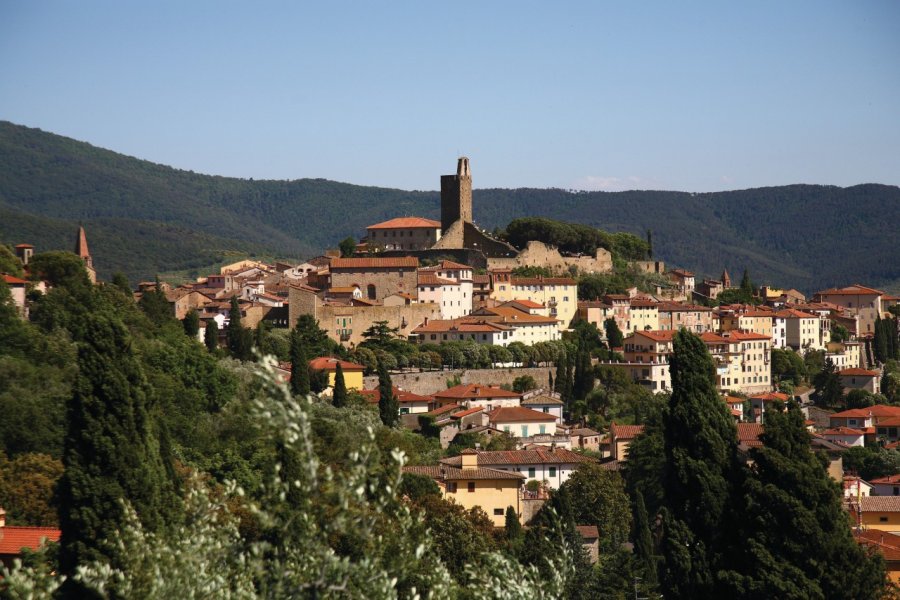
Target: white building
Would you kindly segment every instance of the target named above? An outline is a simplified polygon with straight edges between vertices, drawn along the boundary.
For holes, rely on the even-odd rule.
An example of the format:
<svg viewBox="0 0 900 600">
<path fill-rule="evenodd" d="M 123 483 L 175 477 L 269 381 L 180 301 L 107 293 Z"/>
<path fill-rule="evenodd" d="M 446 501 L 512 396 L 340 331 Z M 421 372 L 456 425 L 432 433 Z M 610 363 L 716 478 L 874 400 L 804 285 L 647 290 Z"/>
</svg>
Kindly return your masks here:
<svg viewBox="0 0 900 600">
<path fill-rule="evenodd" d="M 579 465 L 586 463 L 597 462 L 592 458 L 563 448 L 549 449 L 540 448 L 532 450 L 502 451 L 478 451 L 479 465 L 493 469 L 521 474 L 529 480 L 535 480 L 541 482 L 546 482 L 550 489 L 556 490 L 567 480 Z M 461 457 L 443 458 L 440 463 L 458 467 L 461 463 Z"/>
</svg>

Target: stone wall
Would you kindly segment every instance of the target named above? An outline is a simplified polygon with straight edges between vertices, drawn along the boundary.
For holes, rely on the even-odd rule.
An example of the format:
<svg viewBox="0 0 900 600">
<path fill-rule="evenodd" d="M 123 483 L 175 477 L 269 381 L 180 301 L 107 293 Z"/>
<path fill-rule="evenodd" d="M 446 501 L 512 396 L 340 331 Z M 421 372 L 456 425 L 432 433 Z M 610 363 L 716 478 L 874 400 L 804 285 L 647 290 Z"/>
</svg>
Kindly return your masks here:
<svg viewBox="0 0 900 600">
<path fill-rule="evenodd" d="M 537 367 L 535 368 L 511 368 L 456 370 L 414 372 L 391 375 L 393 384 L 402 389 L 421 395 L 429 395 L 447 388 L 447 380 L 459 376 L 463 384 L 474 383 L 489 385 L 496 385 L 511 384 L 518 376 L 529 375 L 533 377 L 539 387 L 546 387 L 549 380 L 549 374 L 555 372 L 555 367 Z M 364 388 L 373 390 L 378 384 L 378 377 L 373 375 L 364 378 Z"/>
<path fill-rule="evenodd" d="M 350 287 L 354 285 L 359 285 L 363 293 L 363 297 L 377 300 L 381 300 L 387 296 L 400 292 L 407 293 L 415 296 L 417 292 L 417 269 L 413 267 L 389 268 L 373 268 L 362 268 L 357 271 L 343 269 L 339 270 L 331 269 L 331 287 Z M 370 286 L 374 286 L 375 298 L 370 298 L 368 291 Z"/>
<path fill-rule="evenodd" d="M 567 257 L 561 255 L 557 248 L 539 241 L 531 240 L 519 254 L 513 257 L 506 257 L 488 258 L 488 269 L 512 269 L 529 266 L 540 267 L 545 267 L 556 273 L 566 273 L 573 266 L 583 273 L 606 273 L 612 270 L 612 260 L 611 255 L 606 249 L 598 248 L 594 256 Z"/>
</svg>

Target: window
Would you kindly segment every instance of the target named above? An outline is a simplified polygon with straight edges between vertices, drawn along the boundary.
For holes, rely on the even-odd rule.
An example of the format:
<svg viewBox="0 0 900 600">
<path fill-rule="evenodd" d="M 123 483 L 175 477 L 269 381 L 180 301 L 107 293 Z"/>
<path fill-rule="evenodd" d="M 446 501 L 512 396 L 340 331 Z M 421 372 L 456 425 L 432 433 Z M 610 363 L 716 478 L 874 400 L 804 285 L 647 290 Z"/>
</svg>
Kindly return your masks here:
<svg viewBox="0 0 900 600">
<path fill-rule="evenodd" d="M 526 425 L 522 425 L 521 428 L 521 437 L 527 437 L 528 435 L 528 426 Z"/>
<path fill-rule="evenodd" d="M 455 482 L 448 482 L 447 487 L 448 494 L 449 493 L 456 493 L 457 491 L 457 483 Z"/>
<path fill-rule="evenodd" d="M 493 509 L 493 514 L 496 516 L 503 516 L 505 512 L 504 509 L 500 508 L 497 508 Z"/>
<path fill-rule="evenodd" d="M 550 467 L 549 468 L 549 476 L 551 477 L 555 477 L 556 475 L 556 467 L 552 466 Z"/>
<path fill-rule="evenodd" d="M 467 487 L 469 493 L 474 493 L 475 491 L 475 482 L 473 481 L 469 481 Z"/>
<path fill-rule="evenodd" d="M 540 426 L 539 424 L 539 433 L 541 434 L 545 434 L 546 432 L 546 425 L 541 424 Z"/>
<path fill-rule="evenodd" d="M 879 518 L 879 522 L 885 523 L 888 522 L 888 517 L 886 516 L 882 516 L 880 517 Z"/>
<path fill-rule="evenodd" d="M 528 476 L 530 479 L 534 479 L 536 475 L 536 469 L 533 467 L 529 467 L 528 470 Z"/>
</svg>

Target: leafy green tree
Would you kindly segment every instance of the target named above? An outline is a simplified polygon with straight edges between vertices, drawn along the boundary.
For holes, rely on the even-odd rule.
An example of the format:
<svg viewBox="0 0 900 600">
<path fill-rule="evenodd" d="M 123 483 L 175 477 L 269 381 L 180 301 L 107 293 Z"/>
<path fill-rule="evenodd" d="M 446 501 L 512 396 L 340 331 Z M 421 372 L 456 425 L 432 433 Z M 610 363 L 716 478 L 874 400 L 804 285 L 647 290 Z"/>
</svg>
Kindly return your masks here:
<svg viewBox="0 0 900 600">
<path fill-rule="evenodd" d="M 207 348 L 210 352 L 214 352 L 218 346 L 218 325 L 216 321 L 211 318 L 207 323 L 204 332 L 204 342 Z"/>
<path fill-rule="evenodd" d="M 729 542 L 725 534 L 729 504 L 731 500 L 737 466 L 735 425 L 715 387 L 714 366 L 705 345 L 699 337 L 683 329 L 674 336 L 674 351 L 670 363 L 672 387 L 668 410 L 664 417 L 664 446 L 666 465 L 663 482 L 664 504 L 666 509 L 664 542 L 665 558 L 664 585 L 677 594 L 688 597 L 710 597 L 716 588 L 715 574 L 723 560 L 722 555 Z"/>
<path fill-rule="evenodd" d="M 7 523 L 13 525 L 22 525 L 56 527 L 58 523 L 57 507 L 54 496 L 58 481 L 64 471 L 61 461 L 46 454 L 32 453 L 21 454 L 10 460 L 0 450 L 0 504 L 7 512 Z"/>
<path fill-rule="evenodd" d="M 174 317 L 171 306 L 168 301 L 164 292 L 158 276 L 153 290 L 147 290 L 142 294 L 138 304 L 141 309 L 147 316 L 151 322 L 160 327 L 171 321 Z"/>
<path fill-rule="evenodd" d="M 377 321 L 361 335 L 366 339 L 359 345 L 370 348 L 386 350 L 391 348 L 392 342 L 397 340 L 398 328 L 391 328 L 387 321 Z"/>
<path fill-rule="evenodd" d="M 290 383 L 291 392 L 295 395 L 307 396 L 311 391 L 310 382 L 310 377 L 307 357 L 303 343 L 303 338 L 300 332 L 296 329 L 291 333 L 290 346 L 291 378 Z"/>
<path fill-rule="evenodd" d="M 617 472 L 605 469 L 595 463 L 581 463 L 563 485 L 568 491 L 574 518 L 577 524 L 597 526 L 599 531 L 603 531 L 601 543 L 603 552 L 612 553 L 628 540 L 632 518 L 631 509 L 622 478 Z"/>
<path fill-rule="evenodd" d="M 537 388 L 537 383 L 531 375 L 522 375 L 514 379 L 512 386 L 513 391 L 520 393 L 523 393 Z"/>
<path fill-rule="evenodd" d="M 0 273 L 5 273 L 14 276 L 19 277 L 23 276 L 22 266 L 21 262 L 10 247 L 4 244 L 0 244 Z"/>
<path fill-rule="evenodd" d="M 609 318 L 604 321 L 604 327 L 609 348 L 621 348 L 624 344 L 624 337 L 614 318 Z"/>
<path fill-rule="evenodd" d="M 853 540 L 838 489 L 830 478 L 823 464 L 809 448 L 810 437 L 799 407 L 791 402 L 787 411 L 775 410 L 767 412 L 766 429 L 762 435 L 763 447 L 752 450 L 754 475 L 745 479 L 744 504 L 741 508 L 741 518 L 734 523 L 741 528 L 740 558 L 732 564 L 742 573 L 735 577 L 735 591 L 747 598 L 881 598 L 886 580 L 881 557 L 870 555 Z M 803 531 L 804 535 L 793 535 L 797 531 Z"/>
<path fill-rule="evenodd" d="M 846 327 L 838 323 L 833 321 L 831 325 L 831 341 L 836 342 L 845 342 L 850 340 L 850 334 Z"/>
<path fill-rule="evenodd" d="M 900 472 L 900 454 L 897 450 L 865 446 L 867 447 L 852 447 L 843 452 L 843 463 L 845 471 L 855 473 L 864 479 L 869 480 L 895 474 Z"/>
<path fill-rule="evenodd" d="M 183 327 L 186 335 L 195 340 L 199 332 L 200 321 L 198 312 L 194 309 L 191 309 L 185 316 L 182 322 Z"/>
<path fill-rule="evenodd" d="M 124 558 L 115 547 L 107 543 L 125 523 L 126 515 L 121 501 L 126 500 L 133 506 L 142 524 L 150 531 L 156 531 L 175 519 L 177 502 L 174 483 L 167 465 L 170 461 L 156 435 L 154 421 L 149 411 L 150 392 L 140 365 L 132 353 L 130 336 L 117 318 L 101 312 L 89 317 L 84 341 L 79 345 L 78 358 L 79 372 L 72 398 L 67 408 L 68 427 L 63 460 L 65 471 L 60 483 L 60 523 L 62 531 L 60 565 L 62 573 L 74 575 L 76 567 L 96 560 L 109 559 L 113 565 L 122 565 Z M 80 595 L 82 588 L 71 578 L 68 589 L 71 594 Z"/>
<path fill-rule="evenodd" d="M 129 281 L 127 277 L 123 272 L 117 272 L 112 275 L 111 284 L 124 293 L 130 297 L 133 292 Z"/>
<path fill-rule="evenodd" d="M 252 359 L 252 338 L 249 330 L 242 326 L 241 312 L 237 297 L 233 295 L 230 302 L 229 321 L 226 329 L 228 349 L 232 357 L 242 361 L 246 361 Z"/>
<path fill-rule="evenodd" d="M 875 404 L 875 395 L 874 395 L 863 389 L 854 389 L 849 391 L 845 399 L 845 404 L 848 409 L 865 408 Z"/>
<path fill-rule="evenodd" d="M 346 406 L 348 401 L 348 392 L 346 386 L 342 367 L 340 361 L 337 362 L 335 376 L 335 383 L 333 389 L 333 397 L 332 402 L 335 407 L 341 408 Z"/>
<path fill-rule="evenodd" d="M 342 257 L 353 257 L 356 247 L 356 240 L 351 236 L 349 236 L 343 240 L 339 244 L 339 248 Z"/>
<path fill-rule="evenodd" d="M 393 391 L 393 387 L 390 375 L 384 366 L 379 366 L 378 374 L 379 382 L 378 388 L 380 397 L 379 400 L 379 413 L 382 423 L 388 427 L 392 427 L 396 425 L 399 419 L 399 403 Z"/>
</svg>

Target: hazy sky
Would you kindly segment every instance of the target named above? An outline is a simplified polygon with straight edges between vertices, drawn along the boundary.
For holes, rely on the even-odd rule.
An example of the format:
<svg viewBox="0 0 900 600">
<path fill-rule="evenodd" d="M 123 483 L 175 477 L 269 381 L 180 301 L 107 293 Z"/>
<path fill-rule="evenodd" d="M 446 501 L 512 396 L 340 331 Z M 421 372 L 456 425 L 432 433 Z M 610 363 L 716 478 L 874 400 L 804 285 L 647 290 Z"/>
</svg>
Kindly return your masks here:
<svg viewBox="0 0 900 600">
<path fill-rule="evenodd" d="M 453 172 L 458 154 L 471 157 L 475 187 L 552 187 L 590 189 L 670 189 L 708 191 L 797 183 L 850 185 L 865 182 L 900 184 L 900 4 L 897 0 L 654 2 L 490 2 L 301 2 L 0 0 L 0 119 L 55 132 L 130 155 L 199 172 L 242 177 L 289 179 L 310 177 L 409 189 L 437 189 L 440 175 Z"/>
</svg>

